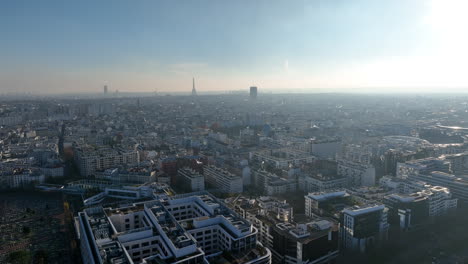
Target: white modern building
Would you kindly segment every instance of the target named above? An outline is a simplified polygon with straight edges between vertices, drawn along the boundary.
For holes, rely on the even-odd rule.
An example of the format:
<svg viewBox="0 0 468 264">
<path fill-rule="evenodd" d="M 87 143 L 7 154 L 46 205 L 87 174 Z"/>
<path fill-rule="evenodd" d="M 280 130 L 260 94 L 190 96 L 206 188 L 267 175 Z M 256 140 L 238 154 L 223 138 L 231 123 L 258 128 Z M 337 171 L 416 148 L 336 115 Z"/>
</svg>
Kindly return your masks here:
<svg viewBox="0 0 468 264">
<path fill-rule="evenodd" d="M 98 207 L 86 209 L 78 214 L 77 220 L 83 263 L 142 263 L 146 264 L 161 263 L 195 263 L 210 263 L 211 260 L 215 261 L 221 256 L 240 263 L 263 264 L 271 264 L 271 254 L 269 250 L 258 244 L 256 239 L 257 229 L 208 193 L 194 193 L 149 201 L 118 208 L 106 208 Z"/>
</svg>

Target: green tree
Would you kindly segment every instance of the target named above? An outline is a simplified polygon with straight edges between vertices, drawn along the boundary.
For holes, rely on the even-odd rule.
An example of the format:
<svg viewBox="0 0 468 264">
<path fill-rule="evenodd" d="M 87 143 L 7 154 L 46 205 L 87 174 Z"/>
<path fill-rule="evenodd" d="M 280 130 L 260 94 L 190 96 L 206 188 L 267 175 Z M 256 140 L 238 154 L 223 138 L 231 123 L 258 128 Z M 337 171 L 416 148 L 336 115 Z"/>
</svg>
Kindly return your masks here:
<svg viewBox="0 0 468 264">
<path fill-rule="evenodd" d="M 22 230 L 24 234 L 28 234 L 32 231 L 31 230 L 28 226 L 24 226 L 23 225 Z"/>
<path fill-rule="evenodd" d="M 25 251 L 17 251 L 10 253 L 6 261 L 12 264 L 29 264 L 31 261 L 31 256 L 29 252 Z"/>
<path fill-rule="evenodd" d="M 34 255 L 33 259 L 33 263 L 36 264 L 44 264 L 48 263 L 48 255 L 47 251 L 43 250 L 38 250 Z"/>
</svg>

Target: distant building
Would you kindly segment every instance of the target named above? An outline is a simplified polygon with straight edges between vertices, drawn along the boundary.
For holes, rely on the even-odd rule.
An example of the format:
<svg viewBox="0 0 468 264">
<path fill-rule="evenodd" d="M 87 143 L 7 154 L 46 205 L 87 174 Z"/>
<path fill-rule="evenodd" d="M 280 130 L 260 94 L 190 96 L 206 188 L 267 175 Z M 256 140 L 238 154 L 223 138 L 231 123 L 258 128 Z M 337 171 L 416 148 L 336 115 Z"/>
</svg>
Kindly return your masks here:
<svg viewBox="0 0 468 264">
<path fill-rule="evenodd" d="M 452 192 L 449 188 L 438 186 L 433 186 L 425 182 L 412 179 L 402 179 L 394 177 L 385 176 L 380 179 L 380 185 L 390 190 L 390 194 L 386 195 L 382 200 L 389 209 L 389 224 L 399 225 L 402 230 L 407 230 L 416 228 L 428 222 L 427 220 L 434 220 L 434 217 L 444 215 L 456 209 L 458 204 L 458 198 L 452 198 Z"/>
<path fill-rule="evenodd" d="M 108 93 L 108 88 L 106 84 L 103 89 L 104 96 L 105 95 L 109 94 Z"/>
<path fill-rule="evenodd" d="M 335 159 L 336 156 L 340 149 L 342 144 L 341 140 L 337 139 L 331 139 L 327 140 L 318 141 L 320 140 L 314 140 L 310 141 L 310 150 L 312 154 L 321 158 L 326 159 Z"/>
<path fill-rule="evenodd" d="M 458 177 L 454 175 L 438 171 L 431 171 L 433 172 L 421 173 L 412 176 L 408 179 L 423 181 L 433 185 L 441 186 L 449 188 L 454 197 L 459 199 L 466 203 L 468 200 L 468 180 L 465 178 Z"/>
<path fill-rule="evenodd" d="M 222 192 L 229 193 L 243 193 L 243 184 L 242 177 L 238 175 L 235 175 L 223 169 L 211 165 L 209 166 L 204 166 L 204 174 L 206 182 L 215 188 Z"/>
<path fill-rule="evenodd" d="M 459 166 L 453 162 L 438 158 L 426 158 L 428 159 L 423 159 L 408 161 L 404 163 L 398 163 L 397 168 L 397 177 L 401 179 L 408 179 L 414 181 L 422 181 L 432 185 L 449 188 L 454 197 L 459 199 L 464 202 L 468 202 L 468 181 L 466 177 L 462 176 L 458 176 L 451 173 L 450 166 Z"/>
<path fill-rule="evenodd" d="M 255 151 L 250 153 L 250 160 L 254 160 L 259 162 L 259 163 L 263 162 L 267 165 L 275 168 L 282 169 L 286 169 L 293 165 L 299 166 L 303 164 L 313 162 L 316 158 L 309 153 L 291 148 L 285 147 L 284 148 L 263 150 Z"/>
<path fill-rule="evenodd" d="M 375 185 L 375 176 L 376 178 L 375 168 L 372 164 L 358 162 L 342 159 L 338 159 L 338 165 L 337 169 L 338 175 L 347 178 L 349 183 L 353 186 L 371 186 Z"/>
<path fill-rule="evenodd" d="M 171 184 L 176 184 L 177 168 L 177 159 L 174 157 L 168 157 L 170 158 L 166 158 L 161 161 L 161 169 L 169 176 L 171 180 L 170 181 Z"/>
<path fill-rule="evenodd" d="M 423 172 L 437 171 L 446 172 L 450 172 L 450 162 L 439 158 L 427 158 L 423 159 L 412 160 L 402 163 L 397 163 L 396 175 L 398 178 L 405 179 L 422 173 Z"/>
<path fill-rule="evenodd" d="M 189 191 L 201 191 L 205 190 L 204 178 L 201 174 L 194 170 L 186 167 L 187 168 L 182 168 L 178 170 L 178 177 L 183 185 L 183 188 Z"/>
<path fill-rule="evenodd" d="M 298 188 L 306 192 L 318 192 L 336 189 L 344 188 L 348 186 L 348 179 L 344 177 L 336 176 L 338 175 L 329 176 L 325 176 L 319 173 L 315 174 L 303 174 L 298 177 Z"/>
<path fill-rule="evenodd" d="M 256 86 L 251 86 L 250 89 L 250 97 L 251 99 L 255 99 L 257 98 L 257 94 L 258 90 Z"/>
<path fill-rule="evenodd" d="M 240 134 L 239 136 L 240 142 L 242 146 L 253 146 L 257 144 L 258 144 L 259 138 L 255 132 L 255 130 L 251 129 L 248 126 L 247 128 L 240 130 Z"/>
<path fill-rule="evenodd" d="M 266 195 L 276 195 L 291 192 L 297 192 L 297 181 L 294 179 L 289 179 L 280 177 L 275 174 L 262 170 L 258 170 L 253 172 L 254 178 L 255 186 L 262 192 Z"/>
<path fill-rule="evenodd" d="M 192 94 L 191 92 L 192 96 L 197 96 L 197 94 L 195 86 L 195 81 L 193 77 L 193 81 Z"/>
<path fill-rule="evenodd" d="M 79 169 L 81 176 L 86 177 L 93 175 L 97 171 L 103 171 L 103 170 L 117 167 L 120 165 L 130 165 L 138 163 L 138 156 L 136 150 L 128 150 L 121 148 L 95 147 L 90 146 L 86 145 L 86 146 L 74 146 L 75 157 L 75 161 Z"/>
<path fill-rule="evenodd" d="M 31 184 L 39 184 L 44 182 L 46 177 L 42 174 L 40 170 L 25 169 L 17 168 L 11 171 L 5 172 L 0 175 L 0 189 L 21 188 Z"/>
<path fill-rule="evenodd" d="M 115 184 L 143 183 L 152 182 L 156 181 L 156 171 L 154 171 L 150 168 L 134 166 L 121 166 L 118 168 L 114 168 L 103 170 L 105 171 L 95 173 L 96 178 L 111 180 Z"/>
</svg>

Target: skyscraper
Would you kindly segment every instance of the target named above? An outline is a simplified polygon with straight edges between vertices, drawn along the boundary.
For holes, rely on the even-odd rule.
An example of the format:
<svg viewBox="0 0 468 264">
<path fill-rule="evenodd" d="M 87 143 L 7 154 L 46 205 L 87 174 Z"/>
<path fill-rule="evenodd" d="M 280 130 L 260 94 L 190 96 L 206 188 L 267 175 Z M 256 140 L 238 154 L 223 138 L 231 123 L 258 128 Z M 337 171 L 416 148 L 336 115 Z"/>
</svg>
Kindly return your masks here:
<svg viewBox="0 0 468 264">
<path fill-rule="evenodd" d="M 108 93 L 108 88 L 106 84 L 103 89 L 104 93 L 104 95 L 107 95 Z"/>
<path fill-rule="evenodd" d="M 257 87 L 255 86 L 251 86 L 250 89 L 250 98 L 252 99 L 256 99 L 257 97 Z"/>
<path fill-rule="evenodd" d="M 195 81 L 193 77 L 193 85 L 192 92 L 192 96 L 196 96 L 197 94 L 195 87 Z"/>
</svg>

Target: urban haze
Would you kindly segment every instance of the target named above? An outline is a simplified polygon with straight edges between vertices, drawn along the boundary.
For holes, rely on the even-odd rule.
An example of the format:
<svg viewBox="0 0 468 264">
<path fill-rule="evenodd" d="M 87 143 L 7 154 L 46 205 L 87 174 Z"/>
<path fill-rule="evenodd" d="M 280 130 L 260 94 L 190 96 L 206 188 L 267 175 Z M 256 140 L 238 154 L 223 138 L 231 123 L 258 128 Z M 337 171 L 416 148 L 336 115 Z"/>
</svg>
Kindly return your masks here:
<svg viewBox="0 0 468 264">
<path fill-rule="evenodd" d="M 462 0 L 329 1 L 317 0 L 229 1 L 225 0 L 59 1 L 1 1 L 0 7 L 0 263 L 11 264 L 229 264 L 401 264 L 468 264 L 468 94 L 467 3 Z"/>
</svg>

